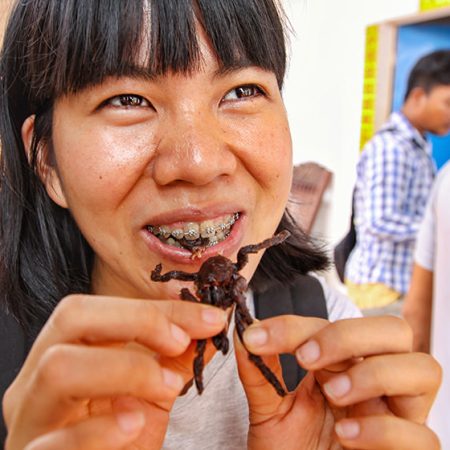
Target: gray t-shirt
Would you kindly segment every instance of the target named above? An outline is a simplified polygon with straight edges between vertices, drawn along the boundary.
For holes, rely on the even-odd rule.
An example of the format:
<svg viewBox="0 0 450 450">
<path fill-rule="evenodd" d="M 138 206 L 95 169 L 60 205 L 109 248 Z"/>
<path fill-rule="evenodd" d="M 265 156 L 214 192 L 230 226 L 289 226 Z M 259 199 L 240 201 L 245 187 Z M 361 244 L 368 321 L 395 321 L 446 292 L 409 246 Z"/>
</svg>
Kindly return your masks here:
<svg viewBox="0 0 450 450">
<path fill-rule="evenodd" d="M 205 389 L 200 397 L 197 393 L 195 387 L 191 387 L 187 393 L 177 399 L 171 412 L 169 426 L 163 446 L 164 450 L 239 450 L 247 448 L 247 436 L 249 425 L 247 400 L 238 376 L 236 360 L 234 354 L 232 334 L 234 327 L 231 323 L 228 337 L 230 338 L 230 350 L 225 356 L 218 352 L 206 367 L 203 374 Z M 361 316 L 360 312 L 352 302 L 342 294 L 332 289 L 319 277 L 325 294 L 329 320 L 333 322 L 339 319 Z M 253 312 L 253 298 L 250 292 L 247 299 L 248 307 Z"/>
<path fill-rule="evenodd" d="M 443 449 L 450 449 L 450 420 L 449 416 L 450 382 L 450 334 L 448 325 L 450 316 L 450 280 L 449 276 L 450 258 L 450 211 L 448 198 L 450 193 L 450 161 L 439 172 L 434 184 L 423 222 L 418 236 L 415 254 L 415 262 L 424 268 L 433 272 L 433 295 L 431 345 L 432 354 L 439 362 L 443 368 L 444 374 L 442 383 L 429 417 L 428 425 L 438 434 Z"/>
</svg>

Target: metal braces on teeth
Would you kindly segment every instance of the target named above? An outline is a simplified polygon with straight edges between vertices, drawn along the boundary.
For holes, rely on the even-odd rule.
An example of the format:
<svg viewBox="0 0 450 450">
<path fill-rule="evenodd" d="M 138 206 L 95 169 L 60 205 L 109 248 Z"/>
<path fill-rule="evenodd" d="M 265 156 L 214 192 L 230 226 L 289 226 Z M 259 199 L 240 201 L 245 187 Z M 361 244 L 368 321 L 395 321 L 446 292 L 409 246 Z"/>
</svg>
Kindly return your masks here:
<svg viewBox="0 0 450 450">
<path fill-rule="evenodd" d="M 184 233 L 182 230 L 178 229 L 171 231 L 171 235 L 176 239 L 181 239 L 183 237 Z"/>
<path fill-rule="evenodd" d="M 208 235 L 213 234 L 216 232 L 215 227 L 211 226 L 207 226 L 209 227 L 206 227 L 205 231 Z"/>
<path fill-rule="evenodd" d="M 200 234 L 199 231 L 195 230 L 191 228 L 183 233 L 186 239 L 190 238 L 192 239 L 196 239 L 198 238 Z"/>
<path fill-rule="evenodd" d="M 239 217 L 239 213 L 235 213 L 229 221 L 225 223 L 220 224 L 215 227 L 211 226 L 207 227 L 205 231 L 209 235 L 216 233 L 218 231 L 224 232 L 230 228 L 236 221 Z M 198 230 L 191 229 L 184 231 L 180 229 L 175 229 L 170 234 L 176 239 L 181 239 L 185 236 L 193 238 L 198 238 Z M 164 236 L 168 231 L 158 226 L 150 226 L 146 227 L 150 232 L 156 235 L 163 235 Z M 209 246 L 216 245 L 217 243 L 216 241 L 215 244 L 209 244 Z"/>
<path fill-rule="evenodd" d="M 207 243 L 207 247 L 211 247 L 216 245 L 218 244 L 218 240 L 210 240 L 208 244 Z"/>
</svg>

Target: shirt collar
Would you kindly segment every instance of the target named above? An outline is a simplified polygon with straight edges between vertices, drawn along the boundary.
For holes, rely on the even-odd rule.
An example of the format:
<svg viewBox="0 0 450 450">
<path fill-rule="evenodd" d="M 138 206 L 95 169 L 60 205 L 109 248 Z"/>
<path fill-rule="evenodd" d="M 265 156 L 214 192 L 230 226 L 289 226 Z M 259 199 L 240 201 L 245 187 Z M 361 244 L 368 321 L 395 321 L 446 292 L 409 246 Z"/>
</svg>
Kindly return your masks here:
<svg viewBox="0 0 450 450">
<path fill-rule="evenodd" d="M 390 114 L 389 119 L 386 124 L 383 128 L 389 128 L 397 130 L 410 139 L 420 148 L 424 150 L 427 154 L 431 156 L 431 146 L 429 141 L 426 135 L 422 135 L 411 123 L 404 114 L 400 111 L 396 111 Z"/>
</svg>

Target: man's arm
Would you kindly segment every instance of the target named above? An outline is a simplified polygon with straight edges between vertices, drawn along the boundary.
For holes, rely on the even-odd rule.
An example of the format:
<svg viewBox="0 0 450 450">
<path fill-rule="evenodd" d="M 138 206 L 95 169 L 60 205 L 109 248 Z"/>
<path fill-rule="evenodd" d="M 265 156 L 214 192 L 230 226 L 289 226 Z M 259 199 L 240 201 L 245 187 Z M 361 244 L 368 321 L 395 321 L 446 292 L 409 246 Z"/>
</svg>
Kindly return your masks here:
<svg viewBox="0 0 450 450">
<path fill-rule="evenodd" d="M 433 272 L 424 268 L 415 262 L 409 291 L 405 299 L 403 307 L 403 316 L 412 328 L 414 337 L 413 342 L 413 350 L 421 352 L 430 352 L 430 338 L 432 310 L 433 284 Z"/>
</svg>

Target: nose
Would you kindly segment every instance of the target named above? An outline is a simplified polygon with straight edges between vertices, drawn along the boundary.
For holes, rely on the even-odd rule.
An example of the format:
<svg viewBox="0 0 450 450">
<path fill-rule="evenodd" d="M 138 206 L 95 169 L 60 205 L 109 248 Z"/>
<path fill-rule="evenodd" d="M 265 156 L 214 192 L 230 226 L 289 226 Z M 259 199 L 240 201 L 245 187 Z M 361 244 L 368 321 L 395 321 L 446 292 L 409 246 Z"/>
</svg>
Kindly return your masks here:
<svg viewBox="0 0 450 450">
<path fill-rule="evenodd" d="M 200 186 L 208 184 L 221 177 L 233 174 L 237 165 L 237 161 L 231 145 L 226 139 L 226 133 L 220 125 L 218 118 L 212 113 L 189 112 L 180 115 L 166 124 L 152 164 L 152 175 L 155 182 L 162 186 L 177 182 L 185 182 Z"/>
</svg>

